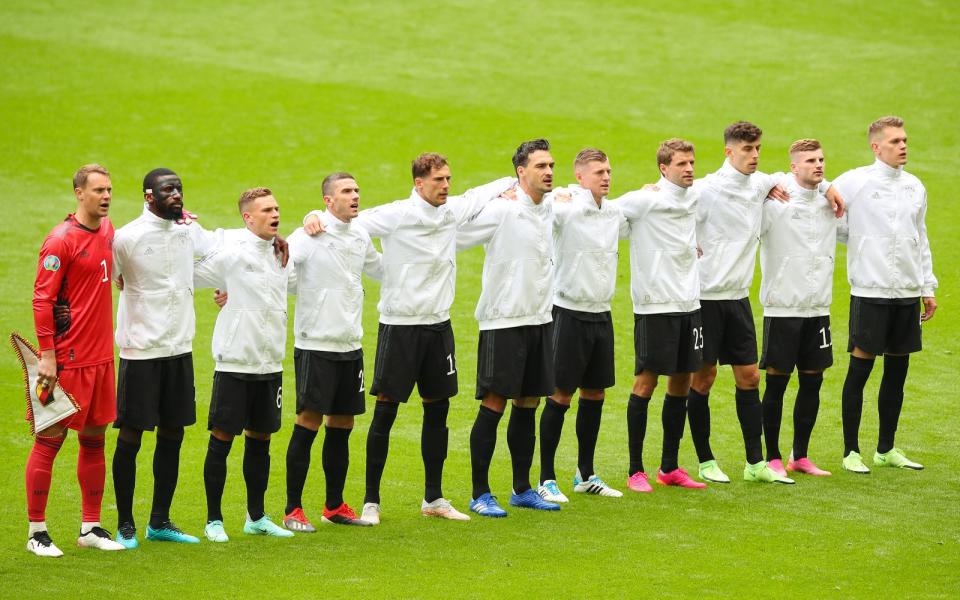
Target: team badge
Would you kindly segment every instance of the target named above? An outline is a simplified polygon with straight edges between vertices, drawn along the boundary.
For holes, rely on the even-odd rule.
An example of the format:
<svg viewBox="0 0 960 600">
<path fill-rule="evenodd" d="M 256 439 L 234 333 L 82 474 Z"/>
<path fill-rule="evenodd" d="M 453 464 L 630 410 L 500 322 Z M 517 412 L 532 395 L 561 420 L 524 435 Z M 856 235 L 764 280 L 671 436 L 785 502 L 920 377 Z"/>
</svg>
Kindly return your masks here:
<svg viewBox="0 0 960 600">
<path fill-rule="evenodd" d="M 57 256 L 53 255 L 49 255 L 44 259 L 43 264 L 44 269 L 49 271 L 54 272 L 58 271 L 60 267 L 60 260 Z"/>
</svg>

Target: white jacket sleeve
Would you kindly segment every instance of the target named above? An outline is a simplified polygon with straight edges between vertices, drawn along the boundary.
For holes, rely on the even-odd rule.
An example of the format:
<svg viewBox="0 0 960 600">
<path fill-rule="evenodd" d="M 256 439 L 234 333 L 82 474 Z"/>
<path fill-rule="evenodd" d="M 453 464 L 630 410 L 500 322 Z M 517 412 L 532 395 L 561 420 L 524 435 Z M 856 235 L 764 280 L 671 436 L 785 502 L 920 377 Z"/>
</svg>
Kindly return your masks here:
<svg viewBox="0 0 960 600">
<path fill-rule="evenodd" d="M 373 279 L 382 280 L 383 276 L 382 255 L 376 249 L 372 242 L 368 238 L 366 249 L 366 253 L 362 270 L 364 274 Z"/>
<path fill-rule="evenodd" d="M 649 193 L 642 190 L 635 190 L 627 193 L 613 201 L 620 209 L 623 216 L 628 220 L 641 219 L 645 217 L 649 212 L 656 200 L 656 194 Z"/>
<path fill-rule="evenodd" d="M 492 203 L 472 219 L 466 222 L 458 228 L 457 237 L 457 250 L 460 251 L 488 243 L 493 237 L 501 223 L 506 212 L 504 203 Z"/>
<path fill-rule="evenodd" d="M 932 255 L 927 234 L 925 222 L 925 218 L 927 207 L 927 198 L 926 193 L 924 190 L 923 202 L 917 218 L 917 225 L 920 249 L 921 253 L 921 273 L 922 277 L 921 296 L 925 297 L 934 296 L 936 288 L 938 287 L 938 281 L 934 275 L 932 264 Z"/>
<path fill-rule="evenodd" d="M 213 231 L 207 230 L 195 222 L 187 226 L 193 245 L 195 258 L 201 258 L 216 250 L 223 243 L 224 235 L 224 230 L 220 228 Z"/>
<path fill-rule="evenodd" d="M 448 199 L 448 203 L 456 218 L 458 226 L 475 217 L 489 202 L 516 185 L 517 180 L 512 177 L 504 177 L 483 185 L 469 189 L 461 195 L 455 196 Z"/>
<path fill-rule="evenodd" d="M 381 238 L 390 234 L 398 227 L 403 217 L 404 207 L 403 201 L 396 201 L 361 211 L 353 221 L 354 225 L 361 227 L 373 238 Z"/>
<path fill-rule="evenodd" d="M 123 264 L 129 252 L 128 243 L 129 238 L 125 236 L 116 236 L 113 241 L 112 250 L 113 259 L 112 280 L 116 283 L 123 274 Z"/>
<path fill-rule="evenodd" d="M 298 272 L 294 260 L 289 260 L 285 270 L 287 273 L 287 291 L 289 295 L 297 295 L 298 291 Z"/>
<path fill-rule="evenodd" d="M 209 254 L 199 261 L 194 266 L 194 284 L 195 288 L 218 288 L 222 291 L 227 291 L 225 274 L 228 269 L 229 253 L 222 248 Z"/>
</svg>

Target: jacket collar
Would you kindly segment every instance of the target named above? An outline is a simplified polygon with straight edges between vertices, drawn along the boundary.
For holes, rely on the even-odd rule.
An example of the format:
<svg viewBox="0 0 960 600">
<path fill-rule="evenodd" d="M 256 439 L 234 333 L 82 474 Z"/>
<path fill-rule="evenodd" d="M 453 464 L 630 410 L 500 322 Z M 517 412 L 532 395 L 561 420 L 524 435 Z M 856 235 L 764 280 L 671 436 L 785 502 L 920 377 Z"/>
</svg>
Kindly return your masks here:
<svg viewBox="0 0 960 600">
<path fill-rule="evenodd" d="M 324 210 L 320 216 L 320 220 L 327 229 L 332 229 L 342 231 L 348 231 L 352 223 L 342 221 L 327 210 Z"/>
<path fill-rule="evenodd" d="M 884 177 L 892 179 L 899 177 L 903 172 L 903 166 L 894 168 L 877 158 L 874 164 L 875 169 Z"/>
<path fill-rule="evenodd" d="M 583 204 L 594 210 L 601 210 L 606 201 L 606 197 L 602 198 L 600 206 L 598 206 L 591 191 L 577 184 L 571 184 L 568 189 L 569 189 L 574 200 L 575 201 Z"/>
<path fill-rule="evenodd" d="M 264 240 L 245 227 L 240 232 L 240 239 L 245 242 L 254 244 L 258 249 L 272 247 L 274 243 L 274 239 Z"/>
<path fill-rule="evenodd" d="M 661 176 L 660 180 L 655 185 L 670 195 L 682 198 L 685 197 L 689 188 L 682 187 L 675 184 L 670 181 L 665 177 Z"/>
<path fill-rule="evenodd" d="M 739 184 L 744 184 L 748 182 L 750 178 L 750 175 L 745 175 L 732 166 L 729 159 L 725 159 L 724 163 L 718 171 L 718 173 L 727 178 L 730 179 Z"/>
<path fill-rule="evenodd" d="M 147 202 L 144 202 L 144 206 L 142 216 L 148 222 L 162 228 L 170 228 L 174 225 L 174 221 L 162 218 L 156 215 L 149 210 L 149 206 Z"/>
</svg>

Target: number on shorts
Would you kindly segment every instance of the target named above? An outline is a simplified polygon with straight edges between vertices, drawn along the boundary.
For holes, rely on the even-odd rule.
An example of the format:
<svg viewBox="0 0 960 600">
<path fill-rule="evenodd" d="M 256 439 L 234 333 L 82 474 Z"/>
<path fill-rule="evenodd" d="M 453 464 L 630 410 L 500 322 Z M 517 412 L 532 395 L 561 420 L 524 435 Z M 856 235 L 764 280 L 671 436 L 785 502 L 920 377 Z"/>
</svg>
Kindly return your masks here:
<svg viewBox="0 0 960 600">
<path fill-rule="evenodd" d="M 702 327 L 697 327 L 692 330 L 694 338 L 694 344 L 693 349 L 698 350 L 703 349 L 704 345 L 702 330 Z"/>
<path fill-rule="evenodd" d="M 364 384 L 363 370 L 361 369 L 359 372 L 359 393 L 363 393 L 365 391 Z"/>
<path fill-rule="evenodd" d="M 102 266 L 103 270 L 103 276 L 101 280 L 101 282 L 108 282 L 109 280 L 109 275 L 107 272 L 107 267 L 106 260 L 104 259 L 100 261 L 100 265 Z"/>
<path fill-rule="evenodd" d="M 454 360 L 452 354 L 448 354 L 446 358 L 447 358 L 449 365 L 449 371 L 445 374 L 447 375 L 451 375 L 455 373 L 456 372 L 454 366 Z"/>
<path fill-rule="evenodd" d="M 276 399 L 276 405 L 279 410 L 281 407 L 282 385 L 281 387 L 278 387 Z"/>
<path fill-rule="evenodd" d="M 822 344 L 818 347 L 822 349 L 832 346 L 832 340 L 830 334 L 830 330 L 829 325 L 825 327 L 821 327 L 819 331 L 822 337 Z"/>
</svg>

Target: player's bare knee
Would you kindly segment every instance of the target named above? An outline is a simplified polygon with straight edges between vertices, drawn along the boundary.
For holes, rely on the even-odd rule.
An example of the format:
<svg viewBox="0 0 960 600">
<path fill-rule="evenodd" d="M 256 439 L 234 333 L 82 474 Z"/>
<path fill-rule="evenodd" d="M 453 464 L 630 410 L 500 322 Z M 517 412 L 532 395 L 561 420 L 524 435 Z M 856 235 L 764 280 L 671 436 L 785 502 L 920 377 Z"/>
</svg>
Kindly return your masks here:
<svg viewBox="0 0 960 600">
<path fill-rule="evenodd" d="M 569 391 L 556 388 L 554 392 L 550 397 L 556 403 L 561 405 L 568 406 L 572 403 L 573 391 Z M 581 395 L 582 398 L 582 392 Z"/>
<path fill-rule="evenodd" d="M 265 441 L 270 440 L 271 434 L 269 433 L 252 431 L 250 430 L 245 430 L 244 433 L 245 436 L 256 440 Z"/>
<path fill-rule="evenodd" d="M 758 389 L 760 382 L 760 373 L 755 364 L 754 366 L 734 367 L 735 385 L 741 389 L 747 390 Z"/>
<path fill-rule="evenodd" d="M 690 390 L 692 378 L 692 374 L 688 373 L 681 373 L 668 376 L 667 381 L 667 393 L 673 396 L 686 396 Z"/>
<path fill-rule="evenodd" d="M 218 440 L 225 442 L 231 442 L 235 436 L 232 434 L 218 428 L 212 428 L 211 431 L 211 435 Z"/>
<path fill-rule="evenodd" d="M 489 392 L 482 400 L 481 404 L 488 409 L 501 414 L 505 411 L 506 405 L 506 398 Z"/>
<path fill-rule="evenodd" d="M 313 431 L 318 431 L 324 420 L 324 416 L 320 413 L 308 409 L 304 409 L 296 416 L 296 424 Z"/>
<path fill-rule="evenodd" d="M 520 398 L 513 399 L 513 406 L 521 408 L 535 408 L 539 405 L 540 401 L 540 397 L 524 397 Z"/>
<path fill-rule="evenodd" d="M 325 419 L 326 427 L 340 429 L 352 429 L 354 426 L 354 415 L 327 415 Z"/>
<path fill-rule="evenodd" d="M 636 376 L 632 391 L 633 394 L 641 397 L 648 398 L 652 396 L 658 384 L 658 376 L 648 370 L 644 370 L 640 374 Z"/>
<path fill-rule="evenodd" d="M 705 366 L 693 374 L 691 380 L 691 387 L 701 394 L 707 394 L 711 389 L 717 376 L 717 367 L 715 364 Z"/>
<path fill-rule="evenodd" d="M 605 399 L 605 390 L 601 389 L 580 389 L 580 399 L 583 400 L 597 401 L 601 401 Z"/>
<path fill-rule="evenodd" d="M 37 437 L 56 438 L 65 438 L 67 434 L 67 427 L 61 423 L 56 423 L 44 429 L 37 433 Z"/>
</svg>

